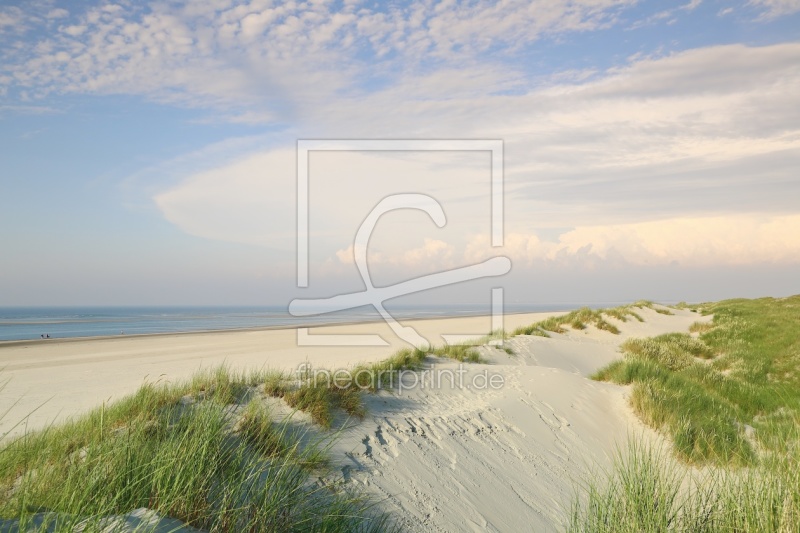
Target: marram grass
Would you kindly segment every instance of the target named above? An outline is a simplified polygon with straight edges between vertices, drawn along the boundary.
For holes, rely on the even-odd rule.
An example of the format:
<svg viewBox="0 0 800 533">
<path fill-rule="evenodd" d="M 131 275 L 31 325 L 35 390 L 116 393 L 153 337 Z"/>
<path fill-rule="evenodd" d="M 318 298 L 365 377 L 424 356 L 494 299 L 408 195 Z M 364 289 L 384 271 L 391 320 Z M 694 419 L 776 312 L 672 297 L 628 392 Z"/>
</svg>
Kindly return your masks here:
<svg viewBox="0 0 800 533">
<path fill-rule="evenodd" d="M 328 441 L 309 440 L 289 429 L 289 421 L 275 422 L 260 395 L 282 398 L 289 406 L 307 413 L 320 427 L 330 428 L 337 411 L 356 418 L 365 416 L 362 393 L 396 385 L 399 372 L 421 370 L 428 352 L 405 348 L 382 361 L 352 368 L 353 381 L 310 381 L 278 371 L 237 373 L 225 367 L 202 371 L 180 383 L 148 383 L 131 395 L 68 422 L 7 441 L 0 448 L 0 519 L 10 520 L 22 531 L 100 531 L 109 526 L 108 517 L 127 513 L 143 506 L 202 530 L 263 532 L 280 531 L 394 531 L 396 525 L 365 498 L 349 489 L 312 482 L 314 471 L 325 468 Z M 432 349 L 433 353 L 463 361 L 478 362 L 474 348 L 462 345 Z"/>
<path fill-rule="evenodd" d="M 657 307 L 653 302 L 642 300 L 632 304 L 605 309 L 591 309 L 587 307 L 581 308 L 559 316 L 554 316 L 530 325 L 521 327 L 513 331 L 512 335 L 529 335 L 549 337 L 549 333 L 567 333 L 569 328 L 576 330 L 583 330 L 590 326 L 614 334 L 620 334 L 620 329 L 606 319 L 610 317 L 623 322 L 633 319 L 643 323 L 644 320 L 636 309 L 648 308 L 662 314 L 672 315 L 671 311 L 662 307 Z"/>
<path fill-rule="evenodd" d="M 153 384 L 142 387 L 137 393 L 66 424 L 22 436 L 4 444 L 0 452 L 0 517 L 17 521 L 20 530 L 93 531 L 102 529 L 111 515 L 122 515 L 142 506 L 206 531 L 382 531 L 394 528 L 386 515 L 376 511 L 366 499 L 341 487 L 324 486 L 311 481 L 313 471 L 324 466 L 325 443 L 303 439 L 289 430 L 288 422 L 274 422 L 263 403 L 252 397 L 254 384 L 264 381 L 265 375 L 236 375 L 222 368 L 178 384 Z M 46 522 L 39 528 L 32 527 L 36 519 Z"/>
<path fill-rule="evenodd" d="M 753 465 L 757 460 L 757 449 L 774 449 L 776 440 L 775 431 L 782 431 L 773 423 L 783 412 L 796 414 L 800 409 L 800 296 L 780 299 L 734 300 L 704 305 L 703 311 L 714 315 L 712 327 L 696 326 L 695 331 L 703 331 L 697 339 L 685 334 L 669 334 L 647 339 L 631 339 L 622 344 L 624 357 L 597 372 L 593 378 L 632 385 L 631 400 L 633 408 L 646 423 L 670 436 L 682 460 L 699 463 Z"/>
<path fill-rule="evenodd" d="M 577 489 L 566 530 L 576 533 L 633 532 L 763 532 L 786 533 L 800 531 L 800 314 L 800 296 L 779 299 L 733 300 L 699 306 L 682 306 L 714 315 L 711 326 L 699 323 L 690 328 L 700 339 L 675 334 L 629 341 L 624 346 L 626 356 L 596 373 L 595 378 L 633 385 L 630 397 L 633 408 L 645 423 L 669 436 L 668 449 L 654 449 L 635 438 L 627 451 L 618 455 L 612 468 L 588 478 Z"/>
<path fill-rule="evenodd" d="M 792 533 L 800 531 L 800 471 L 797 466 L 800 455 L 796 446 L 790 453 L 766 456 L 757 466 L 743 469 L 717 468 L 698 470 L 675 461 L 668 450 L 647 445 L 639 438 L 634 438 L 625 452 L 618 453 L 610 470 L 598 472 L 578 485 L 566 528 L 569 533 L 728 533 L 735 532 Z M 797 430 L 785 436 L 795 443 L 800 442 L 800 436 Z"/>
</svg>

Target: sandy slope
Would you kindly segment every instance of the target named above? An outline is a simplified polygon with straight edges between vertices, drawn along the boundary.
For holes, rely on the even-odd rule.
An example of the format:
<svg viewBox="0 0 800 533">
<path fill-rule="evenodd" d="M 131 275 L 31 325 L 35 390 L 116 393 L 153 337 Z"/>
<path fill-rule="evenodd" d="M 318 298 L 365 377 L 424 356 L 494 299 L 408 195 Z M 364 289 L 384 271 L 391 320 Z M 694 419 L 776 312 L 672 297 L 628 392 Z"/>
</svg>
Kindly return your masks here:
<svg viewBox="0 0 800 533">
<path fill-rule="evenodd" d="M 363 486 L 412 531 L 547 531 L 559 529 L 576 483 L 593 465 L 606 465 L 617 444 L 623 444 L 631 432 L 646 432 L 627 407 L 624 387 L 587 380 L 585 376 L 618 356 L 617 346 L 629 336 L 649 336 L 671 331 L 684 331 L 699 318 L 695 313 L 676 311 L 676 316 L 665 316 L 643 309 L 646 322 L 615 323 L 624 331 L 620 336 L 592 329 L 548 338 L 518 337 L 508 342 L 518 355 L 510 357 L 495 348 L 483 348 L 492 365 L 468 365 L 463 388 L 452 387 L 446 378 L 441 388 L 406 391 L 401 395 L 382 394 L 369 399 L 369 416 L 364 422 L 347 431 L 336 447 L 338 465 L 346 481 Z M 470 378 L 485 371 L 502 375 L 506 384 L 499 390 L 476 390 Z M 437 368 L 454 368 L 453 363 L 438 361 Z"/>
<path fill-rule="evenodd" d="M 365 396 L 369 415 L 362 421 L 351 421 L 331 450 L 335 473 L 329 480 L 364 488 L 409 531 L 549 531 L 561 529 L 576 483 L 595 465 L 606 466 L 617 445 L 623 445 L 631 433 L 642 432 L 649 438 L 658 438 L 638 422 L 626 404 L 626 388 L 587 379 L 588 374 L 618 357 L 619 343 L 632 336 L 650 336 L 672 331 L 686 331 L 693 321 L 709 319 L 684 310 L 668 317 L 643 308 L 644 323 L 612 321 L 623 331 L 620 336 L 591 328 L 549 338 L 519 336 L 506 342 L 516 353 L 512 357 L 494 347 L 480 348 L 490 364 L 460 366 L 450 360 L 435 359 L 427 370 L 424 388 L 418 386 L 420 374 L 405 375 L 404 390 Z M 292 369 L 306 361 L 317 367 L 342 368 L 358 361 L 382 359 L 400 345 L 396 339 L 386 348 L 339 348 L 297 347 L 293 330 L 258 331 L 158 336 L 0 346 L 0 363 L 9 382 L 0 396 L 0 411 L 11 408 L 0 430 L 18 415 L 46 402 L 29 420 L 32 428 L 96 406 L 105 399 L 134 391 L 145 379 L 174 379 L 189 376 L 201 366 L 209 367 L 225 362 L 236 369 L 266 367 Z M 477 333 L 489 331 L 489 318 L 413 321 L 422 334 L 433 340 L 438 333 Z M 390 339 L 385 325 L 326 327 L 328 333 L 377 332 Z M 506 317 L 507 329 L 542 319 L 544 314 Z M 464 370 L 460 381 L 445 374 L 439 386 L 435 386 L 436 371 Z M 496 376 L 495 387 L 487 386 L 483 376 Z"/>
<path fill-rule="evenodd" d="M 99 339 L 57 340 L 0 343 L 0 384 L 6 383 L 0 390 L 0 436 L 10 431 L 9 436 L 20 433 L 26 426 L 17 424 L 24 418 L 28 428 L 34 429 L 99 406 L 102 402 L 115 399 L 133 392 L 146 381 L 173 380 L 189 377 L 201 368 L 214 367 L 224 363 L 237 370 L 265 368 L 295 369 L 306 360 L 316 366 L 340 368 L 362 361 L 381 360 L 404 345 L 384 323 L 314 327 L 312 334 L 354 334 L 373 333 L 381 336 L 391 345 L 384 347 L 340 347 L 298 346 L 295 329 L 280 329 L 141 336 L 126 336 Z M 404 323 L 414 327 L 434 344 L 442 344 L 441 334 L 489 333 L 491 326 L 490 317 L 465 317 L 445 319 L 414 320 Z M 505 316 L 505 327 L 511 329 L 558 313 L 531 313 Z"/>
</svg>

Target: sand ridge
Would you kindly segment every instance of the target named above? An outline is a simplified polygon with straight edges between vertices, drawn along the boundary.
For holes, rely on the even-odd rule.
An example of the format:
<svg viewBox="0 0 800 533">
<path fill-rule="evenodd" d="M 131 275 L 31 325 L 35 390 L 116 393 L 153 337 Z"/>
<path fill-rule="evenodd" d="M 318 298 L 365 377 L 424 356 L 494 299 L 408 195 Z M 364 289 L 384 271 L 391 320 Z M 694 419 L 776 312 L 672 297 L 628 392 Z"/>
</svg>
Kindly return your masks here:
<svg viewBox="0 0 800 533">
<path fill-rule="evenodd" d="M 517 355 L 510 356 L 494 347 L 481 348 L 490 365 L 467 365 L 466 380 L 485 371 L 503 374 L 505 385 L 499 390 L 449 387 L 450 381 L 440 388 L 368 397 L 369 414 L 365 421 L 346 432 L 335 448 L 344 480 L 363 488 L 401 521 L 404 531 L 553 531 L 562 529 L 576 484 L 592 468 L 607 466 L 617 447 L 624 445 L 629 435 L 644 433 L 649 440 L 660 438 L 640 423 L 627 405 L 627 388 L 586 379 L 591 372 L 619 357 L 618 345 L 627 338 L 650 336 L 672 331 L 685 331 L 699 316 L 687 311 L 676 311 L 673 317 L 642 309 L 646 323 L 612 321 L 623 331 L 619 336 L 591 328 L 549 338 L 521 336 L 506 342 Z M 454 368 L 457 364 L 437 359 L 435 368 Z"/>
<path fill-rule="evenodd" d="M 687 330 L 693 322 L 710 318 L 677 309 L 670 316 L 645 308 L 637 311 L 646 321 L 607 319 L 621 330 L 619 336 L 591 327 L 549 337 L 519 336 L 505 341 L 513 356 L 492 345 L 479 348 L 487 364 L 463 364 L 430 356 L 426 371 L 461 371 L 462 380 L 456 385 L 446 379 L 438 386 L 414 387 L 421 373 L 406 374 L 404 388 L 364 395 L 368 415 L 361 421 L 349 420 L 330 450 L 333 472 L 321 482 L 349 485 L 366 491 L 408 531 L 553 531 L 562 529 L 576 485 L 593 468 L 608 466 L 612 455 L 634 433 L 656 441 L 661 438 L 638 421 L 627 404 L 627 388 L 589 380 L 588 375 L 620 356 L 619 346 L 625 339 Z M 150 336 L 8 346 L 0 348 L 0 363 L 8 383 L 0 394 L 0 411 L 9 410 L 0 427 L 5 432 L 16 415 L 31 413 L 26 426 L 17 426 L 11 434 L 67 418 L 134 391 L 145 380 L 173 380 L 189 377 L 200 368 L 226 363 L 234 369 L 269 367 L 292 370 L 304 362 L 318 368 L 344 368 L 357 362 L 381 360 L 402 345 L 383 324 L 324 327 L 326 333 L 376 332 L 393 341 L 388 347 L 297 347 L 294 330 L 279 330 Z M 408 321 L 434 342 L 437 335 L 489 332 L 490 317 Z M 551 313 L 506 316 L 507 330 L 543 319 Z M 488 375 L 502 377 L 502 387 L 490 387 L 475 379 Z"/>
<path fill-rule="evenodd" d="M 225 364 L 236 370 L 269 368 L 292 371 L 305 361 L 319 367 L 342 368 L 361 362 L 381 360 L 405 345 L 384 322 L 362 324 L 334 325 L 312 328 L 311 334 L 378 334 L 388 342 L 388 346 L 297 346 L 297 331 L 293 328 L 131 336 L 0 343 L 0 416 L 0 436 L 8 432 L 9 437 L 28 429 L 37 429 L 82 413 L 136 391 L 144 382 L 171 381 L 188 378 L 202 368 L 211 368 Z M 413 327 L 434 344 L 444 344 L 440 334 L 485 334 L 491 330 L 491 316 L 411 320 L 402 322 Z M 509 330 L 559 313 L 506 314 L 505 327 Z"/>
</svg>

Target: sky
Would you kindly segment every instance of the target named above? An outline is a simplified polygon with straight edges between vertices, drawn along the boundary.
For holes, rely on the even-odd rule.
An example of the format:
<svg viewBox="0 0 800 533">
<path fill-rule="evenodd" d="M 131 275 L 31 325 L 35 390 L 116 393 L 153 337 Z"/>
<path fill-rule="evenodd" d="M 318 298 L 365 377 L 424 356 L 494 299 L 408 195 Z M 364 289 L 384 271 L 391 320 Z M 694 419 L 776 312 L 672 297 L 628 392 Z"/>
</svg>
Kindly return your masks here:
<svg viewBox="0 0 800 533">
<path fill-rule="evenodd" d="M 324 297 L 365 288 L 354 261 L 354 238 L 360 224 L 381 199 L 400 193 L 427 194 L 440 204 L 448 220 L 442 228 L 417 209 L 387 212 L 375 227 L 366 254 L 373 284 L 383 286 L 501 256 L 512 259 L 511 273 L 398 298 L 398 304 L 487 303 L 491 287 L 504 287 L 507 304 L 624 302 L 644 298 L 667 302 L 800 294 L 800 45 L 800 0 L 691 0 L 675 2 L 634 0 L 377 2 L 351 0 L 295 2 L 212 0 L 204 2 L 80 2 L 4 0 L 0 7 L 0 306 L 81 305 L 285 305 L 294 297 Z M 297 140 L 340 140 L 494 140 L 502 141 L 504 246 L 491 246 L 491 154 L 485 150 L 311 151 L 308 156 L 309 284 L 297 288 Z"/>
</svg>

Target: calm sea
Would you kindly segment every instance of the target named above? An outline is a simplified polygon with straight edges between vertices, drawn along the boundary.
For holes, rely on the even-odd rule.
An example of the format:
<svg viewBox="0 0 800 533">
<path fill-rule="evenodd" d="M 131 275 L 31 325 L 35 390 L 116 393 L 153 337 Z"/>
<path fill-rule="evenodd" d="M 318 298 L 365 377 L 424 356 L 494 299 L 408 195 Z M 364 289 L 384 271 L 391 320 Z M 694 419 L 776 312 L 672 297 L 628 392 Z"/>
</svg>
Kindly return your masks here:
<svg viewBox="0 0 800 533">
<path fill-rule="evenodd" d="M 0 308 L 0 340 L 15 340 L 38 339 L 43 335 L 53 338 L 89 337 L 99 336 L 164 333 L 235 329 L 380 320 L 379 315 L 370 307 L 310 317 L 295 318 L 290 315 L 285 307 L 35 307 L 13 308 Z M 399 319 L 488 314 L 487 306 L 454 305 L 443 307 L 394 307 L 389 310 Z M 580 304 L 547 304 L 549 305 L 506 306 L 505 313 L 567 310 L 582 306 Z"/>
<path fill-rule="evenodd" d="M 0 307 L 0 341 L 36 339 L 49 335 L 51 339 L 74 337 L 94 337 L 110 335 L 131 335 L 153 333 L 176 333 L 181 332 L 324 324 L 380 320 L 378 313 L 370 306 L 311 317 L 294 317 L 289 314 L 286 307 L 267 307 Z M 398 319 L 483 315 L 488 313 L 488 308 L 484 305 L 459 305 L 420 307 L 408 307 L 396 306 L 388 309 Z M 506 305 L 505 313 L 517 313 L 547 311 L 564 311 L 584 306 L 601 307 L 617 305 L 617 302 L 588 304 L 576 303 L 533 305 Z"/>
</svg>

